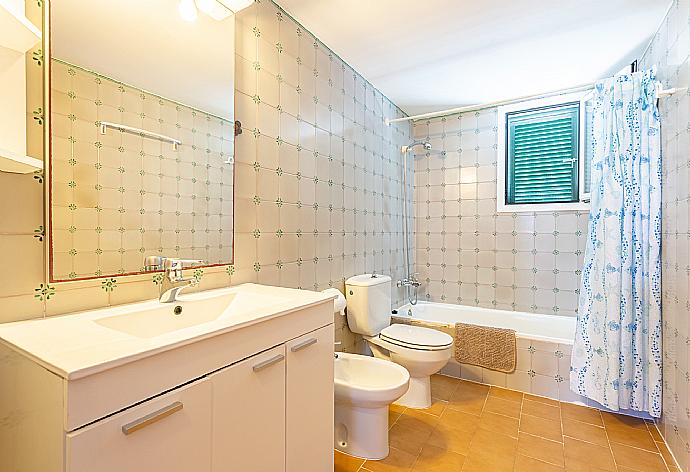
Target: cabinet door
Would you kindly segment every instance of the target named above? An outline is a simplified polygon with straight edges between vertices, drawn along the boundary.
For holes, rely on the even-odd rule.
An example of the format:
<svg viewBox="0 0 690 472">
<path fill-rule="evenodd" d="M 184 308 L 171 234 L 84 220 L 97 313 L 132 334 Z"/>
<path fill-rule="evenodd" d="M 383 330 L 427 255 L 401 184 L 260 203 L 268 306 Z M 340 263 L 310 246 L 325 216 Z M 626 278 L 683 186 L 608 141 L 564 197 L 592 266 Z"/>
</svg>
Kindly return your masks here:
<svg viewBox="0 0 690 472">
<path fill-rule="evenodd" d="M 67 472 L 141 472 L 164 471 L 168 472 L 211 471 L 211 386 L 209 382 L 202 380 L 148 401 L 66 435 Z"/>
<path fill-rule="evenodd" d="M 332 324 L 293 340 L 287 343 L 287 408 L 286 413 L 287 433 L 286 472 L 323 472 L 333 470 L 334 387 L 334 358 L 333 354 L 334 332 Z"/>
<path fill-rule="evenodd" d="M 285 470 L 285 346 L 281 345 L 223 369 L 210 377 L 213 388 L 213 472 L 281 472 Z"/>
</svg>

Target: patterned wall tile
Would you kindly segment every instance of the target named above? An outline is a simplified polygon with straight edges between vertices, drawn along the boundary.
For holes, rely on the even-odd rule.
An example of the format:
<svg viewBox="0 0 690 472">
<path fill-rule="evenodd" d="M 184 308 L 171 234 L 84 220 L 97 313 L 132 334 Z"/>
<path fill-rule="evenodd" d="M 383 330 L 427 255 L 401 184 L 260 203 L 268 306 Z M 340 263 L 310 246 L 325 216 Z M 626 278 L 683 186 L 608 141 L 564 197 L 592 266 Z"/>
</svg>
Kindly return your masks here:
<svg viewBox="0 0 690 472">
<path fill-rule="evenodd" d="M 389 274 L 395 279 L 402 277 L 402 179 L 403 165 L 399 147 L 411 139 L 411 126 L 406 123 L 386 127 L 385 120 L 403 116 L 402 112 L 359 74 L 273 2 L 261 0 L 237 15 L 236 42 L 235 117 L 242 122 L 244 133 L 236 140 L 234 262 L 231 266 L 204 269 L 200 282 L 192 291 L 248 282 L 255 282 L 319 290 L 334 286 L 343 290 L 346 277 L 369 271 Z M 21 244 L 32 242 L 31 256 L 41 269 L 22 275 L 20 294 L 0 292 L 0 303 L 5 309 L 0 322 L 69 312 L 155 297 L 158 292 L 154 274 L 113 278 L 115 282 L 105 286 L 102 280 L 67 282 L 48 284 L 45 279 L 45 243 L 42 212 L 43 173 L 30 176 L 0 176 L 0 197 L 6 190 L 23 197 L 21 206 L 1 207 L 0 232 L 25 235 Z M 44 116 L 42 104 L 43 57 L 40 46 L 26 54 L 29 89 L 27 99 L 28 148 L 34 157 L 42 158 Z M 72 100 L 65 94 L 56 96 L 63 106 L 74 105 L 89 118 L 78 126 L 96 141 L 98 114 L 88 100 Z M 337 334 L 345 350 L 355 350 L 357 339 L 348 330 L 343 318 L 336 317 Z M 94 173 L 97 161 L 88 140 L 84 149 L 78 147 L 86 165 L 78 171 L 86 178 Z M 27 0 L 27 16 L 40 28 L 43 1 Z M 66 244 L 64 254 L 70 256 L 63 267 L 76 263 L 81 267 L 91 267 L 94 261 L 69 254 L 72 245 Z M 116 172 L 102 174 L 116 183 L 110 190 L 116 190 L 124 184 L 117 165 L 109 166 Z M 78 212 L 78 223 L 97 227 L 92 214 Z M 74 218 L 66 198 L 60 219 Z M 94 94 L 94 85 L 86 76 L 83 95 Z M 117 230 L 112 236 L 116 255 L 123 237 Z M 393 304 L 401 304 L 404 293 L 394 287 Z M 63 194 L 71 195 L 70 179 L 64 178 Z M 68 156 L 71 142 L 56 147 Z M 69 230 L 71 225 L 63 225 L 64 237 L 74 239 Z M 8 252 L 16 253 L 20 246 L 11 242 Z M 93 246 L 94 236 L 78 243 Z M 69 119 L 59 124 L 65 129 L 73 124 Z M 159 167 L 145 173 L 154 175 L 162 173 Z M 94 198 L 91 189 L 83 198 Z M 155 179 L 146 186 L 160 185 Z M 153 201 L 152 214 L 159 207 Z M 63 89 L 69 79 L 63 76 Z M 121 259 L 112 263 L 119 268 Z M 62 161 L 69 167 L 69 158 Z"/>
<path fill-rule="evenodd" d="M 234 123 L 193 108 L 162 98 L 52 57 L 51 62 L 52 107 L 51 114 L 53 152 L 51 165 L 52 201 L 53 280 L 62 280 L 113 275 L 142 271 L 144 256 L 157 255 L 203 260 L 208 264 L 222 264 L 232 261 L 233 207 L 233 179 L 232 164 Z M 98 132 L 102 120 L 143 129 L 180 140 L 179 147 L 141 136 L 110 129 L 104 136 Z"/>
<path fill-rule="evenodd" d="M 690 159 L 690 94 L 677 94 L 660 100 L 663 157 L 662 162 L 662 248 L 663 322 L 664 382 L 663 411 L 659 426 L 664 437 L 683 471 L 690 471 L 690 317 Z M 658 77 L 665 87 L 690 87 L 690 0 L 675 0 L 641 63 L 642 68 L 657 67 Z"/>
<path fill-rule="evenodd" d="M 574 211 L 501 214 L 496 213 L 497 109 L 493 108 L 480 111 L 442 117 L 414 123 L 415 139 L 429 139 L 434 150 L 415 156 L 415 186 L 416 270 L 424 282 L 426 300 L 519 311 L 574 316 L 577 311 L 580 273 L 586 241 L 587 213 Z"/>
</svg>

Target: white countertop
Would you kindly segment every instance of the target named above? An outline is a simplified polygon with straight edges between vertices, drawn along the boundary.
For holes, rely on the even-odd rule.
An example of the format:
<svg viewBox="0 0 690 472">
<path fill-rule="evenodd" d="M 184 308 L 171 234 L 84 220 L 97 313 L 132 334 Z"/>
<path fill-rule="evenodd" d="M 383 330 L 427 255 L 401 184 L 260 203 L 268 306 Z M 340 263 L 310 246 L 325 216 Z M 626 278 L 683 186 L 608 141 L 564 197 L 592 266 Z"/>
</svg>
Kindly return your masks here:
<svg viewBox="0 0 690 472">
<path fill-rule="evenodd" d="M 334 299 L 331 295 L 318 292 L 252 284 L 245 284 L 237 286 L 178 296 L 178 302 L 162 304 L 157 300 L 117 306 L 43 319 L 0 324 L 0 342 L 23 353 L 58 376 L 72 380 L 90 375 L 158 353 L 249 326 Z M 193 319 L 195 307 L 206 310 L 217 309 L 219 314 L 215 319 L 155 335 L 138 335 L 107 327 L 109 322 L 122 322 L 113 318 L 131 316 L 140 323 L 149 313 L 155 317 L 160 317 L 163 310 L 172 312 L 176 305 L 183 306 L 183 313 Z"/>
</svg>

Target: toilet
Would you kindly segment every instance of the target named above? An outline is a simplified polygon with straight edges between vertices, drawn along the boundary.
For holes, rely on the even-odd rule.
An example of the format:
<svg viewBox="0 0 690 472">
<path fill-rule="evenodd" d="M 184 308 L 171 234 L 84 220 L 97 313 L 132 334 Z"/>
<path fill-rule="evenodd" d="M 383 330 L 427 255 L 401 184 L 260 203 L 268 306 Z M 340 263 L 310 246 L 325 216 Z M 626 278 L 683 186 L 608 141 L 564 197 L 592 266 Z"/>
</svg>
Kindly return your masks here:
<svg viewBox="0 0 690 472">
<path fill-rule="evenodd" d="M 453 338 L 446 333 L 428 328 L 399 324 L 391 324 L 391 277 L 383 275 L 365 274 L 352 277 L 346 280 L 347 316 L 348 324 L 351 331 L 362 335 L 367 342 L 375 357 L 397 363 L 406 368 L 410 375 L 409 390 L 395 402 L 406 407 L 423 409 L 431 407 L 431 397 L 430 376 L 438 372 L 450 359 L 453 346 Z"/>
<path fill-rule="evenodd" d="M 335 360 L 334 372 L 335 416 L 334 445 L 337 450 L 357 457 L 374 460 L 379 460 L 387 457 L 389 452 L 388 439 L 388 406 L 407 391 L 410 377 L 406 369 L 395 363 L 368 356 L 337 352 Z"/>
</svg>

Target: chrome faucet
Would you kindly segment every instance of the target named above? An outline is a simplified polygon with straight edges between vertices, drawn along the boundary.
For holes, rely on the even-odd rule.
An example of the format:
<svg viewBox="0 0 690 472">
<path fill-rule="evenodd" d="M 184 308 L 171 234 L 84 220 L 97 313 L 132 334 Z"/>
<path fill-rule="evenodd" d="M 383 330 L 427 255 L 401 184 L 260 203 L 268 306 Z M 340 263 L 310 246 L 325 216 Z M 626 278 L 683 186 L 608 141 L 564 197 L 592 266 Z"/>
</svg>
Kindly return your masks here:
<svg viewBox="0 0 690 472">
<path fill-rule="evenodd" d="M 417 288 L 421 286 L 421 282 L 418 281 L 417 277 L 417 273 L 413 274 L 408 278 L 405 278 L 401 280 L 397 281 L 397 287 L 413 287 Z"/>
<path fill-rule="evenodd" d="M 183 278 L 182 272 L 183 268 L 187 268 L 204 262 L 200 260 L 187 260 L 172 258 L 165 258 L 163 261 L 164 276 L 160 285 L 159 301 L 162 303 L 171 303 L 176 301 L 177 295 L 184 289 L 188 287 L 194 282 L 195 278 Z"/>
</svg>

